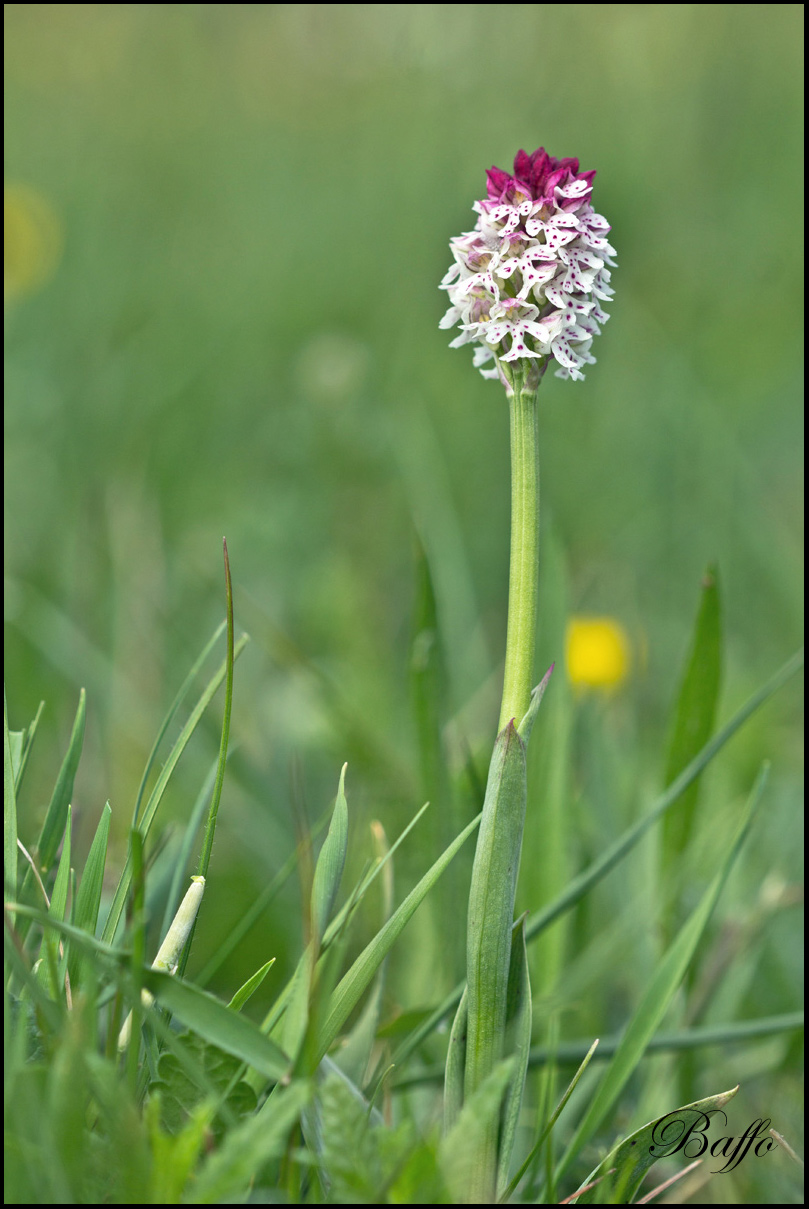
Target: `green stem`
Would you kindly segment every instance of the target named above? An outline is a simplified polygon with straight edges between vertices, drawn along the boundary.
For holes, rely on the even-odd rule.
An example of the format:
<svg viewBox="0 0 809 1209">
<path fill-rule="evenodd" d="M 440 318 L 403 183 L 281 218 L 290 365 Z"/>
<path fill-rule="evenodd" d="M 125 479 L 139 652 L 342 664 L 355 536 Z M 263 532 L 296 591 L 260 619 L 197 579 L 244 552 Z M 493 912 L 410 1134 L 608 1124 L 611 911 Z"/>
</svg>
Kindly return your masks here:
<svg viewBox="0 0 809 1209">
<path fill-rule="evenodd" d="M 536 626 L 539 541 L 539 473 L 537 407 L 537 387 L 515 372 L 512 377 L 513 390 L 508 395 L 510 418 L 511 451 L 511 532 L 509 597 L 504 685 L 498 732 L 513 719 L 517 727 L 527 711 L 532 689 Z"/>
</svg>

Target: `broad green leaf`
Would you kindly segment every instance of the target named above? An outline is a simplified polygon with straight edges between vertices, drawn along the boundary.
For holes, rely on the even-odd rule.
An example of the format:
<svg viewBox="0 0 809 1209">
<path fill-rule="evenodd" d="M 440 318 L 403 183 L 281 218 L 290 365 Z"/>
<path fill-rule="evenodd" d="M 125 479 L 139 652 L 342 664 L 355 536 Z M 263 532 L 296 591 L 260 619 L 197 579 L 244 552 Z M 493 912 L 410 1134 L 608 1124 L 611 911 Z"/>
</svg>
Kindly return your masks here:
<svg viewBox="0 0 809 1209">
<path fill-rule="evenodd" d="M 274 1042 L 263 1034 L 257 1026 L 210 994 L 165 972 L 145 968 L 143 972 L 143 986 L 151 992 L 163 1006 L 206 1041 L 243 1060 L 269 1079 L 281 1079 L 289 1070 L 289 1060 Z"/>
<path fill-rule="evenodd" d="M 168 783 L 181 756 L 207 708 L 226 676 L 227 660 L 220 667 L 206 687 L 171 750 L 161 771 L 137 826 L 144 840 L 148 834 Z M 132 854 L 130 849 L 117 886 L 102 934 L 102 939 L 109 944 L 114 940 L 123 912 L 132 877 Z M 244 635 L 235 646 L 234 659 L 238 657 L 249 639 Z"/>
<path fill-rule="evenodd" d="M 7 706 L 4 690 L 4 871 L 5 895 L 16 899 L 17 887 L 17 816 L 15 779 L 7 711 Z"/>
<path fill-rule="evenodd" d="M 37 857 L 41 872 L 48 874 L 53 861 L 65 831 L 67 814 L 83 744 L 86 710 L 86 694 L 82 687 L 69 746 L 59 773 L 37 846 Z"/>
<path fill-rule="evenodd" d="M 682 1107 L 646 1124 L 615 1148 L 583 1182 L 583 1186 L 599 1181 L 596 1185 L 573 1200 L 574 1204 L 605 1203 L 632 1203 L 647 1172 L 658 1160 L 671 1152 L 673 1144 L 695 1127 L 701 1130 L 708 1122 L 712 1113 L 722 1109 L 738 1091 L 737 1087 L 726 1092 L 715 1095 Z M 661 1124 L 666 1127 L 667 1145 L 661 1133 Z"/>
<path fill-rule="evenodd" d="M 272 959 L 266 963 L 241 986 L 234 995 L 228 1005 L 231 1010 L 239 1011 L 261 985 L 276 959 Z"/>
<path fill-rule="evenodd" d="M 747 836 L 766 781 L 768 768 L 764 765 L 750 795 L 738 828 L 725 854 L 721 867 L 697 906 L 659 962 L 640 1002 L 557 1171 L 559 1177 L 601 1125 L 643 1056 L 684 977 L 734 863 Z"/>
<path fill-rule="evenodd" d="M 72 921 L 75 926 L 94 936 L 96 928 L 102 891 L 111 814 L 110 802 L 107 802 L 102 812 L 79 885 L 72 914 Z M 68 968 L 72 987 L 75 989 L 80 984 L 83 960 L 80 952 L 72 948 L 70 954 Z"/>
<path fill-rule="evenodd" d="M 455 855 L 479 824 L 479 815 L 468 825 L 438 859 L 402 903 L 387 923 L 366 947 L 340 982 L 332 995 L 327 1018 L 319 1039 L 319 1051 L 325 1054 L 370 984 L 380 965 L 420 904 Z"/>
<path fill-rule="evenodd" d="M 506 1053 L 515 1059 L 514 1071 L 506 1095 L 500 1133 L 498 1167 L 498 1192 L 502 1192 L 507 1182 L 527 1074 L 532 1034 L 532 1000 L 523 918 L 521 926 L 513 932 L 509 975 L 505 1046 Z"/>
<path fill-rule="evenodd" d="M 512 719 L 497 736 L 491 761 L 470 887 L 467 934 L 467 1022 L 464 1100 L 467 1104 L 504 1055 L 504 1049 L 515 894 L 526 806 L 526 750 Z M 495 1190 L 497 1174 L 497 1120 L 491 1120 L 488 1132 L 482 1135 L 469 1182 L 473 1200 L 486 1204 Z"/>
<path fill-rule="evenodd" d="M 345 776 L 348 765 L 344 764 L 340 776 L 336 801 L 328 832 L 318 857 L 313 880 L 311 898 L 311 915 L 313 932 L 318 944 L 323 937 L 335 903 L 343 873 L 346 858 L 348 835 L 348 816 L 345 792 Z"/>
<path fill-rule="evenodd" d="M 689 651 L 683 670 L 667 754 L 664 781 L 666 788 L 674 781 L 705 745 L 713 732 L 721 683 L 722 643 L 721 607 L 716 565 L 707 568 L 702 584 L 702 593 Z M 667 815 L 664 824 L 663 854 L 666 865 L 670 867 L 685 850 L 692 833 L 700 782 L 697 777 L 682 794 L 678 810 Z"/>
<path fill-rule="evenodd" d="M 498 1062 L 486 1078 L 465 1102 L 454 1126 L 442 1141 L 439 1151 L 441 1168 L 455 1203 L 491 1203 L 494 1198 L 494 1178 L 491 1188 L 484 1191 L 483 1200 L 480 1195 L 480 1168 L 486 1150 L 487 1138 L 496 1131 L 505 1094 L 514 1072 L 514 1059 L 509 1058 Z"/>
<path fill-rule="evenodd" d="M 210 1155 L 189 1187 L 185 1203 L 209 1204 L 243 1200 L 253 1179 L 267 1162 L 283 1154 L 289 1134 L 309 1100 L 312 1093 L 307 1082 L 296 1082 L 270 1096 L 260 1111 L 228 1132 L 219 1148 Z"/>
<path fill-rule="evenodd" d="M 184 1047 L 186 1054 L 192 1056 L 201 1067 L 205 1080 L 218 1094 L 217 1112 L 212 1116 L 210 1126 L 216 1140 L 220 1142 L 227 1126 L 232 1126 L 241 1118 L 254 1112 L 257 1105 L 256 1094 L 239 1076 L 243 1064 L 239 1059 L 215 1046 L 209 1044 L 193 1033 L 187 1033 L 178 1038 Z M 176 1135 L 184 1128 L 189 1117 L 208 1095 L 199 1084 L 204 1081 L 191 1078 L 176 1053 L 164 1052 L 160 1056 L 157 1072 L 158 1080 L 150 1086 L 150 1095 L 159 1090 L 161 1098 L 161 1120 L 168 1132 Z"/>
</svg>

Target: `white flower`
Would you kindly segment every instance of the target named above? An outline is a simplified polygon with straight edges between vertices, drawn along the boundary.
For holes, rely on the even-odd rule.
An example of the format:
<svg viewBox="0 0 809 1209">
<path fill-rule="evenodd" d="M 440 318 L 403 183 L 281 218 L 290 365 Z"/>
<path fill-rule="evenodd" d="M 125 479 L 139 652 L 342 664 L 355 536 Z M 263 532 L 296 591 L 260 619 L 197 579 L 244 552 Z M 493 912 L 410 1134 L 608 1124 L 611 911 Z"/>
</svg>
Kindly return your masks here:
<svg viewBox="0 0 809 1209">
<path fill-rule="evenodd" d="M 590 206 L 594 172 L 580 173 L 578 159 L 555 160 L 541 148 L 530 156 L 521 150 L 515 159 L 513 176 L 493 167 L 488 173 L 488 199 L 473 203 L 478 219 L 474 230 L 452 239 L 450 245 L 455 262 L 440 283 L 452 303 L 438 326 L 445 328 L 460 326 L 460 335 L 450 342 L 452 347 L 475 343 L 473 363 L 487 379 L 499 377 L 499 362 L 538 361 L 543 372 L 549 358 L 558 362 L 557 376 L 583 379 L 582 366 L 594 363 L 590 345 L 608 316 L 600 304 L 611 298 L 610 267 L 614 267 L 615 251 L 606 238 L 610 224 Z"/>
</svg>

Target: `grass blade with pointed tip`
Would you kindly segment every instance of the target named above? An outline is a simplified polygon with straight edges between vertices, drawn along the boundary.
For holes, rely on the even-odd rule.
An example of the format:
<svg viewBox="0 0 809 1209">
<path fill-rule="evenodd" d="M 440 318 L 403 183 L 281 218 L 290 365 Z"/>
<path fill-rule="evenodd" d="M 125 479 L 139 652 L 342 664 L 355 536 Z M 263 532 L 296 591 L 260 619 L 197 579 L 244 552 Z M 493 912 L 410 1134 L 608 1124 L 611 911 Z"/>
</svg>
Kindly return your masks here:
<svg viewBox="0 0 809 1209">
<path fill-rule="evenodd" d="M 345 792 L 345 775 L 348 764 L 344 764 L 340 776 L 336 801 L 329 829 L 317 860 L 312 886 L 311 899 L 311 917 L 313 933 L 318 945 L 325 933 L 339 889 L 345 865 L 348 836 L 348 816 Z"/>
<path fill-rule="evenodd" d="M 139 829 L 145 840 L 150 829 L 169 780 L 178 762 L 209 704 L 226 676 L 228 666 L 226 662 L 221 665 L 204 690 L 171 750 L 162 768 L 139 823 Z M 118 883 L 102 934 L 102 939 L 108 943 L 113 941 L 121 919 L 132 876 L 132 860 L 130 851 Z M 244 634 L 234 648 L 234 660 L 238 657 L 249 639 Z"/>
<path fill-rule="evenodd" d="M 23 741 L 19 761 L 14 760 L 15 778 L 15 790 L 18 797 L 19 795 L 24 775 L 30 755 L 38 726 L 46 702 L 40 701 L 35 716 L 27 729 L 23 733 Z"/>
<path fill-rule="evenodd" d="M 232 1010 L 239 1011 L 261 985 L 276 959 L 272 958 L 250 977 L 234 995 L 227 1006 Z"/>
<path fill-rule="evenodd" d="M 420 904 L 458 851 L 480 823 L 479 815 L 467 826 L 432 866 L 402 903 L 387 923 L 366 947 L 337 986 L 331 997 L 328 1014 L 319 1039 L 319 1048 L 322 1056 L 326 1053 L 372 980 L 382 962 Z"/>
<path fill-rule="evenodd" d="M 65 919 L 70 877 L 71 842 L 71 809 L 68 804 L 66 815 L 63 846 L 48 910 L 48 921 L 61 921 Z M 52 929 L 46 927 L 43 932 L 39 955 L 40 959 L 39 975 L 41 982 L 53 999 L 60 997 L 60 990 L 58 978 L 59 956 L 59 939 Z"/>
<path fill-rule="evenodd" d="M 743 816 L 718 872 L 697 906 L 659 962 L 632 1019 L 588 1109 L 559 1165 L 557 1177 L 561 1175 L 600 1126 L 642 1058 L 686 972 L 734 863 L 748 834 L 766 782 L 768 768 L 766 764 L 760 772 L 746 804 Z"/>
<path fill-rule="evenodd" d="M 59 844 L 65 832 L 66 818 L 83 745 L 86 710 L 86 694 L 82 687 L 67 754 L 63 761 L 48 809 L 37 846 L 37 859 L 42 872 L 49 872 Z"/>
<path fill-rule="evenodd" d="M 73 925 L 94 936 L 96 928 L 102 891 L 111 816 L 111 809 L 108 801 L 102 812 L 87 858 L 79 885 L 72 916 Z M 82 954 L 71 948 L 68 967 L 71 984 L 75 991 L 81 980 Z"/>
<path fill-rule="evenodd" d="M 162 722 L 148 757 L 137 793 L 133 811 L 132 826 L 137 824 L 138 816 L 148 780 L 155 763 L 160 746 L 189 690 L 226 626 L 228 621 L 224 620 L 219 625 L 190 670 L 177 693 Z"/>
</svg>

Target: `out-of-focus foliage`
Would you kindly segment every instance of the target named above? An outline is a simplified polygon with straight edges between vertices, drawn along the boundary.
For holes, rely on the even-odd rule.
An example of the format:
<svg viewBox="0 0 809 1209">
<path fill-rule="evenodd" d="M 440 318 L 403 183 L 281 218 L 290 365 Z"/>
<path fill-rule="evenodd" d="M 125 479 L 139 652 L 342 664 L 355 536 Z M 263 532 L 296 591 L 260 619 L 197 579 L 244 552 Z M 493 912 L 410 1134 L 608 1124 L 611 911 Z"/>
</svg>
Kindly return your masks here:
<svg viewBox="0 0 809 1209">
<path fill-rule="evenodd" d="M 569 617 L 608 615 L 623 627 L 634 655 L 630 676 L 612 695 L 547 707 L 571 754 L 565 777 L 539 763 L 532 784 L 560 793 L 559 819 L 576 807 L 572 870 L 623 827 L 662 780 L 666 729 L 705 565 L 716 560 L 722 578 L 725 644 L 721 718 L 796 648 L 801 626 L 801 437 L 802 8 L 793 5 L 292 5 L 6 5 L 6 675 L 12 727 L 26 726 L 43 696 L 48 702 L 21 809 L 20 836 L 42 820 L 83 685 L 89 690 L 85 752 L 72 799 L 76 860 L 83 863 L 105 799 L 112 801 L 111 861 L 120 863 L 134 792 L 157 725 L 194 656 L 225 611 L 219 552 L 226 532 L 233 566 L 237 623 L 254 638 L 236 668 L 233 744 L 208 892 L 206 922 L 213 950 L 289 855 L 304 816 L 320 818 L 343 760 L 350 763 L 358 829 L 377 816 L 394 835 L 427 796 L 440 811 L 397 867 L 398 899 L 467 820 L 495 727 L 507 592 L 508 436 L 504 398 L 438 330 L 449 237 L 470 227 L 487 168 L 540 145 L 596 169 L 596 208 L 613 222 L 616 300 L 584 385 L 546 379 L 541 389 L 543 517 L 541 671 L 562 656 Z M 723 940 L 739 960 L 714 1005 L 720 1020 L 786 1011 L 796 990 L 792 914 L 776 911 L 796 876 L 800 749 L 794 684 L 767 707 L 701 785 L 703 876 L 763 756 L 774 760 L 766 817 L 749 866 L 727 890 L 739 927 Z M 654 941 L 631 930 L 653 901 L 653 859 L 598 900 L 599 942 L 565 957 L 563 1036 L 620 1026 L 653 960 Z M 793 1053 L 779 1040 L 751 1051 L 740 1066 L 717 1060 L 707 1092 L 747 1074 L 752 1091 L 738 1115 L 794 1118 Z M 270 956 L 287 975 L 300 948 L 288 925 L 301 909 L 292 883 L 216 977 L 224 998 Z M 416 655 L 440 684 L 453 785 L 425 785 L 408 687 Z M 423 959 L 407 984 L 391 970 L 392 993 L 407 1007 L 434 1003 L 444 989 L 442 936 L 416 916 L 413 949 Z M 431 570 L 440 645 L 411 651 L 417 531 Z M 185 820 L 218 747 L 215 717 L 201 749 L 182 761 L 166 806 Z M 531 824 L 530 803 L 522 891 L 534 908 Z M 169 889 L 171 844 L 156 855 L 151 884 Z M 278 987 L 274 970 L 247 1010 L 258 1017 Z M 348 873 L 361 848 L 350 835 Z"/>
</svg>

